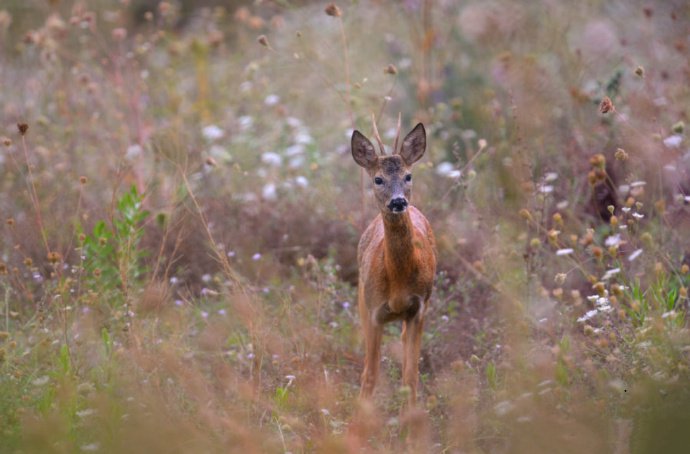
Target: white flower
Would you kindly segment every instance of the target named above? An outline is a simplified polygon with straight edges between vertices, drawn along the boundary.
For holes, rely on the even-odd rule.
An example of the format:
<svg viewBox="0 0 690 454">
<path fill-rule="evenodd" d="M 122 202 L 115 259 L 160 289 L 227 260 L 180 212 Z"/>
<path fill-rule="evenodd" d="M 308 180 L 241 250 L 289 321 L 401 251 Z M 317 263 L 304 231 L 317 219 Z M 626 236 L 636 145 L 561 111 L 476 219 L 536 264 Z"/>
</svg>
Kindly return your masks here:
<svg viewBox="0 0 690 454">
<path fill-rule="evenodd" d="M 271 94 L 266 97 L 264 101 L 265 105 L 269 106 L 273 106 L 279 103 L 280 102 L 280 98 L 279 96 L 274 94 Z"/>
<path fill-rule="evenodd" d="M 263 187 L 262 192 L 262 197 L 266 200 L 273 201 L 277 199 L 277 194 L 276 185 L 272 183 L 268 183 Z"/>
<path fill-rule="evenodd" d="M 578 318 L 577 321 L 578 322 L 584 322 L 592 318 L 596 315 L 597 315 L 598 311 L 597 309 L 592 309 L 594 310 L 587 311 L 583 316 Z"/>
<path fill-rule="evenodd" d="M 207 125 L 202 130 L 202 136 L 207 140 L 211 141 L 222 138 L 225 134 L 221 128 L 216 125 Z"/>
<path fill-rule="evenodd" d="M 85 409 L 80 411 L 77 411 L 76 414 L 79 418 L 83 418 L 87 416 L 89 416 L 95 413 L 95 410 L 90 408 Z"/>
<path fill-rule="evenodd" d="M 511 411 L 514 407 L 514 405 L 508 400 L 500 402 L 494 406 L 494 409 L 497 415 L 502 416 L 506 414 Z"/>
<path fill-rule="evenodd" d="M 544 182 L 551 182 L 555 181 L 558 177 L 558 173 L 554 172 L 548 172 L 550 173 L 546 173 L 544 177 Z"/>
<path fill-rule="evenodd" d="M 256 253 L 252 256 L 252 260 L 257 261 L 261 259 L 262 255 L 260 253 Z"/>
<path fill-rule="evenodd" d="M 605 243 L 606 246 L 609 247 L 614 246 L 618 246 L 620 243 L 621 239 L 620 234 L 616 234 L 610 236 L 606 238 Z"/>
<path fill-rule="evenodd" d="M 304 144 L 295 144 L 290 146 L 286 149 L 284 154 L 289 157 L 301 154 L 305 151 L 305 147 Z"/>
<path fill-rule="evenodd" d="M 313 138 L 312 137 L 307 130 L 300 130 L 295 136 L 295 142 L 298 144 L 309 144 L 313 142 Z"/>
<path fill-rule="evenodd" d="M 143 153 L 143 148 L 138 144 L 133 144 L 128 147 L 126 151 L 125 158 L 126 159 L 131 161 L 132 160 L 139 156 Z"/>
<path fill-rule="evenodd" d="M 38 378 L 37 378 L 30 383 L 35 386 L 43 386 L 47 384 L 50 380 L 51 379 L 47 376 L 45 375 Z"/>
<path fill-rule="evenodd" d="M 441 162 L 443 163 L 439 163 L 436 167 L 436 172 L 437 174 L 442 176 L 446 176 L 451 172 L 454 170 L 453 165 L 449 162 Z"/>
<path fill-rule="evenodd" d="M 681 143 L 682 143 L 683 138 L 681 135 L 675 134 L 668 137 L 663 140 L 664 145 L 669 148 L 679 148 Z"/>
<path fill-rule="evenodd" d="M 630 262 L 634 261 L 635 260 L 642 254 L 643 250 L 642 249 L 638 249 L 629 255 L 628 260 Z"/>
<path fill-rule="evenodd" d="M 621 272 L 620 268 L 614 268 L 607 271 L 602 278 L 602 281 L 604 281 L 608 280 L 612 277 Z"/>
<path fill-rule="evenodd" d="M 80 450 L 84 452 L 93 452 L 98 451 L 100 447 L 100 443 L 92 443 L 80 446 Z"/>
<path fill-rule="evenodd" d="M 246 116 L 242 116 L 238 119 L 240 127 L 242 130 L 246 130 L 250 128 L 253 124 L 253 119 L 251 116 L 245 115 Z"/>
<path fill-rule="evenodd" d="M 645 181 L 636 181 L 631 183 L 630 182 L 630 187 L 632 188 L 644 186 L 647 184 Z"/>
<path fill-rule="evenodd" d="M 636 212 L 632 214 L 633 217 L 637 219 L 641 219 L 644 218 L 644 215 Z"/>
<path fill-rule="evenodd" d="M 556 251 L 556 255 L 559 256 L 564 256 L 568 255 L 573 254 L 574 250 L 571 248 L 563 248 L 565 249 L 560 249 Z"/>
<path fill-rule="evenodd" d="M 538 190 L 540 193 L 547 194 L 553 192 L 554 188 L 554 186 L 550 185 L 539 185 Z"/>
<path fill-rule="evenodd" d="M 261 159 L 263 163 L 276 167 L 279 167 L 282 163 L 282 157 L 278 153 L 272 152 L 268 151 L 270 152 L 265 152 L 261 155 Z"/>
<path fill-rule="evenodd" d="M 295 183 L 299 186 L 304 188 L 308 187 L 309 183 L 309 182 L 306 177 L 300 175 L 295 178 Z"/>
</svg>

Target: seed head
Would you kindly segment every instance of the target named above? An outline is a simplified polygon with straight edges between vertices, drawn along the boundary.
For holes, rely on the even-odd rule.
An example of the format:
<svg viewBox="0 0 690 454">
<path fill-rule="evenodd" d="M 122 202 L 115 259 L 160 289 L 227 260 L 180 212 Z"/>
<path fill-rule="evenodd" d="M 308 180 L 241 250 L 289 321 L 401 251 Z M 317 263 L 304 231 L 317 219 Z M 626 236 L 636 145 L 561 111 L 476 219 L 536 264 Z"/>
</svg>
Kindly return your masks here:
<svg viewBox="0 0 690 454">
<path fill-rule="evenodd" d="M 324 10 L 327 15 L 333 17 L 339 17 L 343 14 L 342 13 L 339 7 L 333 3 L 330 3 Z"/>
<path fill-rule="evenodd" d="M 628 159 L 628 154 L 625 150 L 621 148 L 617 148 L 617 149 L 614 156 L 617 160 L 624 161 Z"/>
<path fill-rule="evenodd" d="M 653 244 L 653 239 L 652 235 L 648 232 L 644 232 L 640 237 L 641 240 L 648 246 L 652 246 Z"/>
<path fill-rule="evenodd" d="M 384 70 L 384 74 L 394 75 L 397 74 L 398 71 L 395 65 L 391 64 L 389 64 Z"/>
<path fill-rule="evenodd" d="M 519 216 L 528 221 L 531 221 L 532 219 L 531 213 L 526 209 L 524 208 L 519 211 Z"/>
<path fill-rule="evenodd" d="M 645 74 L 645 72 L 644 67 L 638 65 L 634 72 L 639 77 L 644 78 Z"/>
<path fill-rule="evenodd" d="M 8 274 L 8 270 L 7 266 L 4 262 L 0 262 L 0 275 L 6 275 Z"/>
<path fill-rule="evenodd" d="M 602 114 L 605 114 L 611 112 L 615 112 L 615 107 L 611 99 L 607 96 L 605 96 L 602 100 L 600 104 L 599 109 Z"/>
<path fill-rule="evenodd" d="M 210 157 L 207 157 L 205 161 L 206 165 L 211 166 L 209 167 L 214 167 L 218 164 L 217 163 L 214 158 L 209 156 Z"/>
<path fill-rule="evenodd" d="M 562 215 L 559 213 L 557 212 L 553 214 L 552 219 L 555 225 L 560 228 L 564 226 Z"/>
<path fill-rule="evenodd" d="M 23 136 L 25 135 L 28 130 L 29 127 L 27 123 L 18 123 L 17 126 L 19 133 Z"/>
<path fill-rule="evenodd" d="M 6 147 L 10 147 L 12 144 L 12 140 L 7 137 L 2 137 L 1 142 L 2 140 L 2 144 Z"/>
<path fill-rule="evenodd" d="M 9 218 L 6 220 L 6 224 L 10 227 L 13 227 L 15 225 L 15 221 L 14 218 Z"/>
<path fill-rule="evenodd" d="M 107 242 L 107 238 L 103 237 L 100 237 L 98 241 L 99 241 L 99 245 L 102 246 L 106 245 L 108 241 Z"/>
<path fill-rule="evenodd" d="M 57 252 L 53 251 L 47 254 L 47 258 L 50 263 L 54 264 L 60 261 L 61 259 L 61 254 Z"/>
<path fill-rule="evenodd" d="M 593 286 L 592 288 L 601 296 L 603 296 L 604 295 L 606 291 L 605 284 L 602 282 L 596 282 Z"/>
<path fill-rule="evenodd" d="M 688 274 L 689 271 L 690 273 L 690 266 L 687 264 L 683 264 L 681 267 L 681 274 Z"/>
<path fill-rule="evenodd" d="M 88 182 L 88 178 L 85 176 L 80 176 L 79 179 L 80 184 L 84 185 Z"/>
<path fill-rule="evenodd" d="M 672 126 L 672 129 L 673 133 L 678 134 L 683 134 L 684 130 L 684 123 L 682 120 L 677 122 Z"/>
<path fill-rule="evenodd" d="M 680 287 L 679 290 L 679 294 L 680 298 L 685 299 L 687 299 L 688 295 L 688 291 L 687 287 Z"/>
<path fill-rule="evenodd" d="M 261 35 L 257 38 L 257 42 L 263 46 L 267 48 L 269 48 L 270 47 L 268 39 L 266 36 L 267 35 Z"/>
<path fill-rule="evenodd" d="M 590 159 L 590 165 L 594 168 L 604 169 L 606 164 L 606 160 L 604 155 L 600 153 L 593 155 Z"/>
<path fill-rule="evenodd" d="M 567 275 L 564 273 L 557 273 L 554 278 L 554 282 L 559 285 L 561 285 L 565 282 Z"/>
<path fill-rule="evenodd" d="M 617 257 L 618 253 L 618 247 L 617 245 L 613 245 L 608 248 L 608 252 L 611 257 L 615 259 Z"/>
<path fill-rule="evenodd" d="M 603 257 L 603 249 L 597 246 L 593 246 L 595 247 L 592 247 L 592 252 L 593 256 L 599 260 Z"/>
<path fill-rule="evenodd" d="M 613 215 L 612 215 L 610 219 L 610 225 L 615 228 L 616 227 L 617 227 L 619 222 L 617 216 Z"/>
<path fill-rule="evenodd" d="M 100 277 L 102 273 L 100 268 L 95 268 L 93 272 L 94 277 L 98 278 Z"/>
<path fill-rule="evenodd" d="M 26 267 L 32 267 L 33 263 L 32 259 L 30 257 L 26 257 L 23 262 Z"/>
<path fill-rule="evenodd" d="M 80 233 L 78 237 L 78 241 L 81 243 L 84 243 L 86 239 L 86 235 L 84 233 Z"/>
</svg>

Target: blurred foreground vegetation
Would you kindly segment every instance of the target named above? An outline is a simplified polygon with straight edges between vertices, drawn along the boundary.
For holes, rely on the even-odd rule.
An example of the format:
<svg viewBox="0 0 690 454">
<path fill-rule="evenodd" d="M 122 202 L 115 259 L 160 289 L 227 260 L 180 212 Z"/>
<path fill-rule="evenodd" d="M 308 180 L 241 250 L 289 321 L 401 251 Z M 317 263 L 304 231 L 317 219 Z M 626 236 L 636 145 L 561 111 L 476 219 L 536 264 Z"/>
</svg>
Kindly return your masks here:
<svg viewBox="0 0 690 454">
<path fill-rule="evenodd" d="M 690 148 L 686 128 L 690 103 L 690 6 L 685 2 L 448 1 L 252 2 L 9 0 L 0 3 L 0 424 L 0 452 L 358 452 L 365 448 L 373 452 L 622 453 L 685 452 L 690 441 L 690 340 L 687 317 L 690 253 Z M 360 406 L 356 400 L 363 357 L 356 304 L 356 249 L 359 233 L 376 212 L 348 149 L 352 128 L 371 134 L 371 114 L 389 143 L 399 111 L 406 129 L 422 120 L 429 130 L 429 149 L 415 171 L 414 202 L 433 224 L 438 243 L 439 269 L 420 359 L 421 412 L 400 413 L 406 390 L 400 387 L 400 326 L 386 328 L 382 374 L 374 406 Z M 406 435 L 411 426 L 422 428 L 419 445 L 412 445 Z"/>
</svg>

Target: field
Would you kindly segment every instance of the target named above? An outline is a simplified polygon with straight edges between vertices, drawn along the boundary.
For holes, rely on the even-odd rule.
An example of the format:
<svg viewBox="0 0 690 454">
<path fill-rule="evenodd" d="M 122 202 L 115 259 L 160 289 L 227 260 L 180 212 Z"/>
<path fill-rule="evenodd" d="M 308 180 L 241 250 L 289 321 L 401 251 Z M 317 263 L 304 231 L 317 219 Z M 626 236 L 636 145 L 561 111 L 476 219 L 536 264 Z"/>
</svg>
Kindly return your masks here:
<svg viewBox="0 0 690 454">
<path fill-rule="evenodd" d="M 690 328 L 687 315 L 690 278 L 690 144 L 686 127 L 690 110 L 690 5 L 685 1 L 389 1 L 321 2 L 311 1 L 2 0 L 0 8 L 0 453 L 414 452 L 449 453 L 682 453 L 690 443 Z M 370 179 L 351 158 L 350 137 L 356 128 L 372 139 L 372 114 L 385 143 L 391 145 L 399 112 L 405 132 L 421 121 L 428 133 L 426 155 L 414 168 L 413 202 L 432 223 L 437 240 L 438 272 L 423 336 L 418 409 L 403 409 L 409 389 L 401 385 L 401 324 L 386 325 L 380 381 L 372 403 L 357 400 L 364 355 L 357 305 L 357 246 L 360 234 L 376 213 Z"/>
</svg>

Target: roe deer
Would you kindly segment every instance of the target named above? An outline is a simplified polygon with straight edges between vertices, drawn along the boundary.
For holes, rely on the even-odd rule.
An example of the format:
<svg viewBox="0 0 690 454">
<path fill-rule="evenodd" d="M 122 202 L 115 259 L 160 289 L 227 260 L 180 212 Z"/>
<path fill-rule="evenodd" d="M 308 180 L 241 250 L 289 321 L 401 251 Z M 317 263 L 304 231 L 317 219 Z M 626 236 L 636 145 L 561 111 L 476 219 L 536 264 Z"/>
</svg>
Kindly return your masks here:
<svg viewBox="0 0 690 454">
<path fill-rule="evenodd" d="M 435 239 L 429 223 L 422 213 L 409 203 L 412 186 L 412 176 L 410 172 L 412 165 L 422 157 L 426 148 L 426 131 L 420 122 L 403 140 L 399 151 L 400 119 L 392 154 L 387 156 L 374 121 L 374 133 L 382 155 L 377 154 L 373 145 L 363 134 L 356 130 L 352 133 L 351 144 L 352 156 L 358 165 L 364 168 L 373 181 L 375 197 L 380 213 L 362 234 L 358 248 L 359 281 L 358 288 L 358 304 L 365 341 L 365 364 L 362 378 L 360 398 L 368 398 L 372 395 L 378 376 L 383 325 L 388 322 L 402 319 L 403 365 L 402 381 L 410 390 L 408 405 L 415 406 L 421 342 L 424 317 L 432 291 L 436 265 Z"/>
</svg>

